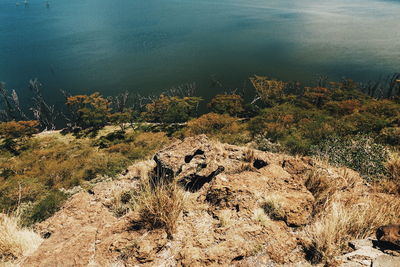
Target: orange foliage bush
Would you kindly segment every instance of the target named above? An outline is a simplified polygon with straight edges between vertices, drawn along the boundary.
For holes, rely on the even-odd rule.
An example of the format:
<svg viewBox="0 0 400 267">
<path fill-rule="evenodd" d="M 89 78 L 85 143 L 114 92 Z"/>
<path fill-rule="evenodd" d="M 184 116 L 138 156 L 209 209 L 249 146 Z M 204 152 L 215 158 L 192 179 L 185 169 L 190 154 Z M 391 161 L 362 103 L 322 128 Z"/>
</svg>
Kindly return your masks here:
<svg viewBox="0 0 400 267">
<path fill-rule="evenodd" d="M 249 142 L 250 140 L 248 131 L 245 129 L 245 125 L 241 124 L 237 119 L 226 114 L 208 113 L 196 119 L 189 121 L 184 133 L 185 136 L 190 136 L 202 134 L 205 134 L 211 137 L 214 137 L 223 142 L 234 144 L 241 144 Z"/>
<path fill-rule="evenodd" d="M 104 98 L 97 92 L 90 95 L 79 95 L 68 97 L 66 104 L 70 110 L 71 122 L 82 128 L 94 128 L 98 129 L 103 127 L 108 122 L 111 110 L 109 100 Z"/>
<path fill-rule="evenodd" d="M 328 110 L 333 114 L 342 116 L 351 114 L 357 111 L 361 108 L 361 104 L 359 100 L 345 100 L 341 101 L 334 101 L 326 103 L 324 108 Z"/>
<path fill-rule="evenodd" d="M 222 133 L 226 133 L 230 132 L 234 128 L 235 128 L 237 123 L 235 118 L 231 117 L 226 114 L 208 113 L 196 119 L 194 119 L 188 122 L 188 127 L 186 133 L 187 136 L 202 134 L 215 134 L 219 132 Z"/>
<path fill-rule="evenodd" d="M 287 83 L 282 81 L 277 80 L 262 76 L 254 75 L 255 76 L 250 78 L 250 81 L 255 89 L 257 94 L 262 101 L 266 104 L 268 105 L 272 105 L 274 101 L 278 98 L 282 97 L 287 86 Z"/>
<path fill-rule="evenodd" d="M 317 106 L 317 107 L 321 107 L 324 103 L 330 99 L 331 95 L 331 93 L 329 89 L 324 87 L 305 87 L 304 98 L 308 100 L 311 103 Z"/>
<path fill-rule="evenodd" d="M 14 139 L 18 138 L 31 136 L 39 131 L 38 130 L 37 128 L 39 125 L 38 121 L 9 121 L 11 122 L 6 122 L 0 123 L 0 137 L 7 139 Z"/>
<path fill-rule="evenodd" d="M 222 114 L 228 114 L 232 116 L 235 116 L 239 114 L 244 111 L 243 103 L 243 99 L 240 95 L 234 94 L 217 94 L 211 101 L 208 105 L 209 108 L 214 112 Z"/>
</svg>

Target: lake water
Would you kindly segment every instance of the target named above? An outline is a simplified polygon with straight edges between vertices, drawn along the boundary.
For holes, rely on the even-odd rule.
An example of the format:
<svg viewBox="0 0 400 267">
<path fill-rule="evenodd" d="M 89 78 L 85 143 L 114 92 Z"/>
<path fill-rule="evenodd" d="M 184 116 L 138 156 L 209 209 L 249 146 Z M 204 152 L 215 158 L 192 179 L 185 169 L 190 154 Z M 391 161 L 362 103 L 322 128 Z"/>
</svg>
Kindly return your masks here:
<svg viewBox="0 0 400 267">
<path fill-rule="evenodd" d="M 381 76 L 400 71 L 400 1 L 350 0 L 127 0 L 51 0 L 49 6 L 42 0 L 30 0 L 26 8 L 21 0 L 0 0 L 0 80 L 6 82 L 9 89 L 15 89 L 23 95 L 29 79 L 36 77 L 43 83 L 47 94 L 58 100 L 63 99 L 57 91 L 61 88 L 77 94 L 99 91 L 106 95 L 112 95 L 126 90 L 143 93 L 158 92 L 165 88 L 196 81 L 199 94 L 206 96 L 222 90 L 212 85 L 211 79 L 219 79 L 225 88 L 240 88 L 251 74 L 259 74 L 287 80 L 314 81 L 319 75 L 326 75 L 333 79 L 349 77 L 362 81 L 377 79 Z"/>
</svg>

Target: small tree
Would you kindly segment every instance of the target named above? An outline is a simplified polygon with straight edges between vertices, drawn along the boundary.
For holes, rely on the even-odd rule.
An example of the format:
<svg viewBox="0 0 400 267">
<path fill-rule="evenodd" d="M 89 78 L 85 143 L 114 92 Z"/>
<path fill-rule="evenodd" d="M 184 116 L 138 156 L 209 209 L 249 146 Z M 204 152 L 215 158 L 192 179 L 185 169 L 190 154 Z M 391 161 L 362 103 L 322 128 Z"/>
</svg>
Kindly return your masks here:
<svg viewBox="0 0 400 267">
<path fill-rule="evenodd" d="M 12 121 L 0 123 L 0 136 L 3 140 L 2 147 L 6 149 L 15 154 L 18 154 L 18 150 L 17 148 L 18 144 L 26 138 L 29 137 L 38 132 L 37 128 L 39 125 L 38 121 Z"/>
<path fill-rule="evenodd" d="M 128 110 L 124 112 L 120 112 L 112 113 L 110 116 L 110 122 L 117 125 L 121 128 L 121 131 L 125 131 L 127 127 L 127 123 L 128 124 L 132 122 L 132 112 L 128 112 L 130 111 Z"/>
<path fill-rule="evenodd" d="M 185 122 L 195 115 L 199 103 L 202 99 L 199 97 L 182 97 L 161 95 L 158 99 L 154 99 L 152 103 L 146 105 L 146 111 L 142 115 L 144 119 L 151 122 L 170 123 L 174 123 Z"/>
<path fill-rule="evenodd" d="M 20 138 L 29 137 L 38 132 L 37 126 L 38 128 L 39 123 L 36 121 L 9 121 L 11 122 L 6 122 L 0 123 L 0 137 L 7 139 L 16 139 Z"/>
<path fill-rule="evenodd" d="M 268 106 L 273 106 L 276 100 L 279 100 L 284 94 L 285 88 L 286 90 L 287 83 L 282 81 L 271 79 L 267 77 L 254 75 L 254 77 L 251 77 L 250 80 L 257 93 L 257 97 L 253 101 L 253 103 L 258 100 L 262 100 L 261 101 Z"/>
<path fill-rule="evenodd" d="M 211 101 L 208 105 L 208 106 L 211 110 L 213 112 L 221 114 L 228 114 L 232 116 L 236 116 L 243 112 L 244 110 L 243 103 L 243 99 L 240 95 L 234 94 L 217 94 Z"/>
<path fill-rule="evenodd" d="M 105 126 L 108 122 L 111 109 L 110 108 L 110 102 L 104 98 L 97 92 L 90 95 L 81 95 L 71 96 L 67 98 L 66 104 L 70 111 L 70 120 L 73 126 L 77 126 L 86 129 L 98 130 Z"/>
<path fill-rule="evenodd" d="M 331 99 L 331 92 L 328 88 L 322 87 L 306 87 L 305 90 L 303 97 L 310 103 L 318 107 L 319 108 Z"/>
</svg>

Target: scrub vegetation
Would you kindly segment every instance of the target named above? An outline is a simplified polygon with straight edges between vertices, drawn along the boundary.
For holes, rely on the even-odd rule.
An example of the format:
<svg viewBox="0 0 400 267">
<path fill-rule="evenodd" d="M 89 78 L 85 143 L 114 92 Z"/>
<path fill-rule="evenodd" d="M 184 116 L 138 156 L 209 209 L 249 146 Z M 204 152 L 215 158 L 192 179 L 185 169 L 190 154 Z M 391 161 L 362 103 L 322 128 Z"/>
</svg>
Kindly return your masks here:
<svg viewBox="0 0 400 267">
<path fill-rule="evenodd" d="M 260 150 L 318 157 L 338 166 L 346 166 L 361 173 L 366 180 L 376 183 L 376 189 L 398 193 L 400 163 L 399 159 L 400 137 L 400 75 L 396 74 L 386 82 L 360 84 L 348 79 L 332 83 L 321 78 L 315 87 L 304 86 L 296 82 L 286 82 L 259 76 L 250 77 L 250 82 L 254 90 L 254 99 L 246 102 L 243 95 L 235 91 L 215 95 L 206 106 L 209 113 L 199 110 L 200 103 L 207 101 L 194 95 L 193 86 L 182 87 L 178 90 L 169 90 L 157 96 L 132 96 L 126 93 L 111 97 L 105 97 L 98 93 L 72 96 L 65 92 L 65 107 L 56 109 L 41 96 L 42 85 L 36 80 L 29 81 L 33 96 L 31 109 L 22 109 L 16 91 L 8 92 L 2 83 L 0 93 L 0 211 L 12 212 L 22 205 L 24 209 L 21 218 L 24 226 L 44 220 L 57 210 L 75 187 L 88 187 L 98 179 L 115 177 L 134 161 L 148 159 L 155 152 L 175 139 L 202 134 L 226 143 L 251 146 Z"/>
</svg>

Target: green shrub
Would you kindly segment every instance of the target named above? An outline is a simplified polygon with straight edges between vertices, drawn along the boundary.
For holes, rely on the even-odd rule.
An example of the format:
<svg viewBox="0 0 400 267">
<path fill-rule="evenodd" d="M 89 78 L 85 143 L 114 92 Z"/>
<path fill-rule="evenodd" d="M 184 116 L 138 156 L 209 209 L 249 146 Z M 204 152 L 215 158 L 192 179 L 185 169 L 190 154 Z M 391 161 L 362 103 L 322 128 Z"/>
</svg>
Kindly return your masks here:
<svg viewBox="0 0 400 267">
<path fill-rule="evenodd" d="M 67 195 L 59 191 L 51 191 L 47 196 L 42 199 L 31 208 L 31 210 L 28 210 L 24 217 L 26 217 L 25 224 L 28 225 L 39 222 L 43 221 L 50 217 L 59 210 L 64 201 L 67 199 Z"/>
<path fill-rule="evenodd" d="M 200 97 L 184 97 L 172 96 L 160 95 L 160 97 L 156 99 L 151 103 L 146 106 L 146 111 L 142 115 L 145 121 L 161 123 L 172 123 L 185 122 L 195 115 L 195 113 L 199 104 L 202 100 Z"/>
<path fill-rule="evenodd" d="M 208 105 L 208 106 L 211 110 L 213 112 L 221 114 L 228 114 L 232 116 L 236 116 L 240 114 L 244 111 L 243 103 L 243 99 L 240 95 L 234 94 L 217 94 L 211 101 Z"/>
<path fill-rule="evenodd" d="M 373 139 L 364 135 L 357 135 L 343 138 L 333 137 L 323 141 L 318 145 L 312 147 L 312 154 L 328 159 L 330 163 L 341 166 L 346 166 L 361 173 L 366 179 L 380 178 L 386 175 L 385 163 L 388 156 L 388 151 L 385 146 L 375 143 Z"/>
<path fill-rule="evenodd" d="M 283 152 L 283 147 L 279 144 L 281 143 L 275 143 L 273 142 L 267 137 L 263 135 L 256 135 L 253 139 L 253 144 L 255 145 L 255 149 L 259 149 L 258 150 L 270 152 L 277 153 Z"/>
<path fill-rule="evenodd" d="M 239 122 L 237 118 L 232 117 L 226 114 L 208 113 L 196 119 L 189 121 L 186 129 L 184 129 L 183 136 L 192 136 L 201 134 L 205 134 L 210 137 L 215 138 L 224 143 L 237 144 L 243 144 L 247 143 L 251 140 L 248 132 L 245 125 Z"/>
<path fill-rule="evenodd" d="M 126 141 L 126 135 L 124 131 L 113 131 L 115 132 L 108 133 L 108 134 L 104 136 L 100 136 L 100 137 L 94 140 L 93 144 L 94 146 L 98 146 L 100 148 L 107 148 L 111 146 L 112 145 L 120 143 Z"/>
<path fill-rule="evenodd" d="M 383 143 L 394 146 L 400 146 L 400 127 L 386 127 L 381 130 L 379 137 L 380 141 Z"/>
<path fill-rule="evenodd" d="M 66 104 L 69 110 L 69 119 L 73 126 L 77 126 L 86 129 L 91 129 L 95 131 L 105 126 L 109 119 L 110 114 L 111 110 L 110 105 L 112 104 L 106 99 L 104 98 L 97 92 L 90 95 L 81 95 L 71 96 L 67 98 Z"/>
<path fill-rule="evenodd" d="M 310 153 L 311 143 L 312 142 L 308 139 L 304 138 L 297 134 L 293 134 L 286 136 L 282 139 L 281 143 L 285 150 L 295 155 L 306 155 Z"/>
</svg>

